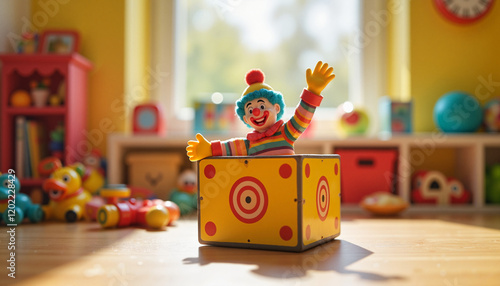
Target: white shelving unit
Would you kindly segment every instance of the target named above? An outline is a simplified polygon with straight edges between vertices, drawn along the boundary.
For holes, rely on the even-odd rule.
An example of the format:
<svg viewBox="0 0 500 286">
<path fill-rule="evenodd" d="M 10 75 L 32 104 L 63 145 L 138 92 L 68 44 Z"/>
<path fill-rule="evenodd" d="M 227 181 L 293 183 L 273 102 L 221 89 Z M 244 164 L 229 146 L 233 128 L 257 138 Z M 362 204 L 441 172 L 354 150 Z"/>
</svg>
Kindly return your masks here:
<svg viewBox="0 0 500 286">
<path fill-rule="evenodd" d="M 411 186 L 411 176 L 414 171 L 435 163 L 438 171 L 441 165 L 447 165 L 447 169 L 453 171 L 453 176 L 459 179 L 473 195 L 473 205 L 461 206 L 412 206 L 411 210 L 434 211 L 493 211 L 500 211 L 500 206 L 491 206 L 485 205 L 484 192 L 485 165 L 500 164 L 500 135 L 494 134 L 453 134 L 433 133 L 431 134 L 418 134 L 381 137 L 349 137 L 345 138 L 323 137 L 311 139 L 307 138 L 302 138 L 297 141 L 295 148 L 297 154 L 328 154 L 335 153 L 335 148 L 390 148 L 397 149 L 399 154 L 398 167 L 398 191 L 400 196 L 407 201 L 410 201 Z M 125 157 L 129 152 L 140 151 L 153 151 L 184 152 L 188 140 L 192 140 L 195 136 L 178 135 L 170 134 L 166 137 L 146 136 L 135 136 L 116 133 L 109 136 L 108 141 L 108 179 L 110 183 L 126 183 L 126 172 Z M 436 158 L 445 153 L 445 157 L 450 158 L 449 162 L 436 162 Z M 222 135 L 217 138 L 206 138 L 210 140 L 222 139 Z M 346 205 L 347 209 L 354 207 Z M 187 157 L 185 163 L 189 165 Z"/>
</svg>

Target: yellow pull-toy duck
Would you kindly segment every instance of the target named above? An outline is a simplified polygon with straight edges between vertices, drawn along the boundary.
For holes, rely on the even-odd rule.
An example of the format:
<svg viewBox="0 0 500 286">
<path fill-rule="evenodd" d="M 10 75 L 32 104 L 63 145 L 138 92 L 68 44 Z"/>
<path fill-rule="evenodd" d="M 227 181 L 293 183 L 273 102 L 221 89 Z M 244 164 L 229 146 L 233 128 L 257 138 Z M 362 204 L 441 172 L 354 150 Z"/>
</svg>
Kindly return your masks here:
<svg viewBox="0 0 500 286">
<path fill-rule="evenodd" d="M 91 200 L 91 194 L 82 187 L 82 181 L 80 176 L 75 170 L 70 167 L 63 167 L 54 171 L 49 179 L 45 180 L 43 184 L 43 190 L 48 193 L 50 200 L 49 205 L 43 207 L 45 219 L 49 220 L 52 219 L 69 222 L 75 222 L 85 217 L 85 204 Z"/>
</svg>

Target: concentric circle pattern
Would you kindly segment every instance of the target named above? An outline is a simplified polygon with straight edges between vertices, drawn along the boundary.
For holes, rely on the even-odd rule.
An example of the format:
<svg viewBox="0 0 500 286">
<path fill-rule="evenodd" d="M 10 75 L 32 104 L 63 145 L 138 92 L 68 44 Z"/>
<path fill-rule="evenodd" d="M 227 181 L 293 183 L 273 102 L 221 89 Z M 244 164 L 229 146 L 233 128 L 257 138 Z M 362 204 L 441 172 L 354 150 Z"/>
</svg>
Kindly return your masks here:
<svg viewBox="0 0 500 286">
<path fill-rule="evenodd" d="M 260 220 L 265 215 L 268 205 L 268 197 L 267 192 L 264 186 L 260 181 L 253 177 L 242 177 L 233 184 L 229 196 L 229 202 L 232 212 L 239 221 L 246 223 L 254 223 Z"/>
<path fill-rule="evenodd" d="M 316 205 L 318 214 L 320 219 L 323 221 L 325 220 L 328 214 L 330 201 L 330 191 L 328 181 L 325 176 L 323 176 L 319 179 L 316 194 Z"/>
</svg>

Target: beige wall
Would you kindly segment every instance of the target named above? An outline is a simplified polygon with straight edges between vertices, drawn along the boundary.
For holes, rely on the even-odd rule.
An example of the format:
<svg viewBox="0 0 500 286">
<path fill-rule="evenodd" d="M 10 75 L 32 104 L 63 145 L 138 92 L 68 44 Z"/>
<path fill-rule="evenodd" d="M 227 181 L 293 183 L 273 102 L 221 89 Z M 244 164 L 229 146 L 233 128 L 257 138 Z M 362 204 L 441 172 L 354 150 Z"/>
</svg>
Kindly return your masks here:
<svg viewBox="0 0 500 286">
<path fill-rule="evenodd" d="M 14 48 L 11 39 L 13 40 L 19 37 L 24 32 L 28 29 L 30 16 L 30 9 L 29 0 L 2 0 L 0 3 L 0 53 L 14 52 Z"/>
</svg>

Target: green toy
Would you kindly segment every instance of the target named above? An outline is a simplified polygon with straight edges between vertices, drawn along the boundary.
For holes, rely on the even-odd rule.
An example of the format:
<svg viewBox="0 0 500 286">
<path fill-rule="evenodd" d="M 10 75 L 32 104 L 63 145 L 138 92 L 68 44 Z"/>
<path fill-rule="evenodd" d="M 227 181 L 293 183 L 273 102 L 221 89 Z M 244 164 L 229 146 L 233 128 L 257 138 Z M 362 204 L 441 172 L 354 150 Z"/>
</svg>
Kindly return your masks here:
<svg viewBox="0 0 500 286">
<path fill-rule="evenodd" d="M 500 164 L 496 164 L 498 165 L 494 165 L 487 169 L 485 180 L 486 200 L 487 203 L 498 204 L 500 204 Z"/>
<path fill-rule="evenodd" d="M 180 209 L 181 215 L 185 215 L 197 210 L 197 175 L 193 170 L 187 169 L 180 174 L 177 184 L 177 188 L 172 191 L 169 199 L 173 202 L 178 205 Z"/>
<path fill-rule="evenodd" d="M 29 196 L 20 192 L 21 185 L 13 170 L 9 170 L 9 172 L 0 175 L 0 220 L 9 225 L 16 225 L 21 223 L 27 216 L 31 222 L 38 222 L 42 220 L 44 216 L 41 206 L 37 204 L 33 204 Z"/>
</svg>

